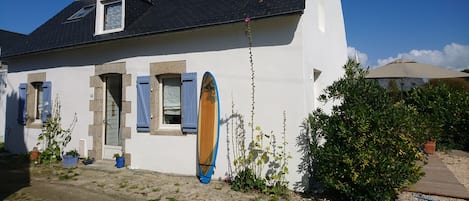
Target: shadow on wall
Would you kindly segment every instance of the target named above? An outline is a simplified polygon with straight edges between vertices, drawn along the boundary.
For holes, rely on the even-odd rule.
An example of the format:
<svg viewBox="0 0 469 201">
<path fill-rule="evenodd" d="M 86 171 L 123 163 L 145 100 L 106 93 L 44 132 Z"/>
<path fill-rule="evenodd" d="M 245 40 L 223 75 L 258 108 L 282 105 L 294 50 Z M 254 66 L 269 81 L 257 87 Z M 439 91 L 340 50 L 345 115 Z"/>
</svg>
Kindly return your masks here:
<svg viewBox="0 0 469 201">
<path fill-rule="evenodd" d="M 319 146 L 319 141 L 318 137 L 314 134 L 312 132 L 308 125 L 307 121 L 305 120 L 300 127 L 302 128 L 299 135 L 297 138 L 297 144 L 296 144 L 299 149 L 298 151 L 302 154 L 301 161 L 298 167 L 297 173 L 302 174 L 302 180 L 294 184 L 294 190 L 307 193 L 317 191 L 321 191 L 321 186 L 314 178 L 314 171 L 315 159 L 314 155 L 315 155 L 313 147 Z"/>
<path fill-rule="evenodd" d="M 10 64 L 9 72 L 17 72 L 66 66 L 67 67 L 93 65 L 113 62 L 121 59 L 150 56 L 166 56 L 189 53 L 194 53 L 213 52 L 243 48 L 247 48 L 248 46 L 244 23 L 235 23 L 204 28 L 191 29 L 185 31 L 161 34 L 99 43 L 79 48 L 33 55 L 29 56 L 25 56 L 20 59 L 11 58 L 7 60 Z M 292 15 L 259 20 L 251 22 L 253 38 L 253 47 L 280 46 L 290 44 L 294 39 L 300 19 L 300 15 Z"/>
<path fill-rule="evenodd" d="M 23 188 L 29 186 L 30 182 L 30 171 L 29 173 L 30 162 L 27 148 L 24 139 L 25 135 L 23 125 L 18 124 L 17 120 L 18 106 L 18 97 L 16 92 L 11 92 L 7 97 L 5 140 L 5 148 L 7 152 L 0 152 L 0 200 L 3 200 L 14 193 Z"/>
<path fill-rule="evenodd" d="M 243 116 L 241 114 L 232 111 L 232 112 L 228 117 L 225 113 L 225 118 L 221 118 L 220 123 L 220 129 L 223 129 L 223 126 L 225 126 L 227 135 L 226 138 L 226 157 L 228 164 L 228 169 L 226 173 L 225 173 L 228 178 L 234 179 L 233 177 L 240 171 L 243 164 L 237 162 L 238 166 L 234 164 L 234 161 L 239 161 L 243 156 L 243 147 L 246 142 L 246 131 L 244 127 L 245 124 Z"/>
<path fill-rule="evenodd" d="M 2 69 L 4 67 L 0 68 L 0 124 L 0 143 L 3 143 L 4 141 L 5 127 L 5 118 L 6 110 L 5 112 L 6 104 L 6 96 L 8 91 L 7 89 L 8 85 L 7 80 L 7 71 Z M 0 67 L 2 66 L 1 61 L 0 62 Z"/>
</svg>

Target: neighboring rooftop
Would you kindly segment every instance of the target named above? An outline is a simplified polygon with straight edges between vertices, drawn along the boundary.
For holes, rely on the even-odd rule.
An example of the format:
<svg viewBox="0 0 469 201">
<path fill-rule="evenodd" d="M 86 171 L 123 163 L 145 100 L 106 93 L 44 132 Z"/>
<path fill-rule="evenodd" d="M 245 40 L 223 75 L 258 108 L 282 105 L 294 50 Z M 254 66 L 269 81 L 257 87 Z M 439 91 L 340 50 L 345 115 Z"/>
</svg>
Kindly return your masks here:
<svg viewBox="0 0 469 201">
<path fill-rule="evenodd" d="M 146 35 L 177 31 L 195 28 L 231 23 L 240 22 L 247 17 L 254 19 L 297 13 L 302 13 L 305 7 L 305 0 L 189 0 L 136 0 L 126 1 L 125 29 L 120 32 L 99 35 L 95 35 L 95 25 L 96 7 L 91 5 L 97 4 L 95 0 L 76 0 L 30 34 L 24 40 L 21 44 L 14 47 L 9 47 L 3 50 L 2 57 L 9 57 L 83 45 L 112 40 Z M 70 20 L 70 17 L 75 14 L 81 9 L 90 5 L 92 10 L 76 19 Z"/>
<path fill-rule="evenodd" d="M 19 43 L 25 40 L 27 36 L 23 34 L 12 32 L 0 29 L 0 48 L 4 50 L 4 51 L 7 49 L 13 48 L 19 44 L 17 43 Z M 0 50 L 0 54 L 1 56 L 1 52 Z"/>
</svg>

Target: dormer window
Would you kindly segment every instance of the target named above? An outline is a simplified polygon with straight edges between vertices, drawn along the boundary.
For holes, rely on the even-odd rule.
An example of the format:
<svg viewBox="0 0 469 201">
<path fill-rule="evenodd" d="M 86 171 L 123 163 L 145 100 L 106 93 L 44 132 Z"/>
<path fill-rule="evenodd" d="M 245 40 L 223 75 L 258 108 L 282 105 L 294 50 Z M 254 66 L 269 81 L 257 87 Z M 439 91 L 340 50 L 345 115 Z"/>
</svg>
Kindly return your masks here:
<svg viewBox="0 0 469 201">
<path fill-rule="evenodd" d="M 122 24 L 122 2 L 120 1 L 116 1 L 114 2 L 108 3 L 104 5 L 104 30 L 109 30 L 121 28 Z"/>
<path fill-rule="evenodd" d="M 96 35 L 122 31 L 124 28 L 125 10 L 124 12 L 125 4 L 125 0 L 97 0 L 96 21 L 96 30 L 95 28 Z"/>
<path fill-rule="evenodd" d="M 67 21 L 76 20 L 84 17 L 94 9 L 96 7 L 93 5 L 88 5 L 90 6 L 86 6 L 82 8 L 75 13 L 67 19 Z"/>
</svg>

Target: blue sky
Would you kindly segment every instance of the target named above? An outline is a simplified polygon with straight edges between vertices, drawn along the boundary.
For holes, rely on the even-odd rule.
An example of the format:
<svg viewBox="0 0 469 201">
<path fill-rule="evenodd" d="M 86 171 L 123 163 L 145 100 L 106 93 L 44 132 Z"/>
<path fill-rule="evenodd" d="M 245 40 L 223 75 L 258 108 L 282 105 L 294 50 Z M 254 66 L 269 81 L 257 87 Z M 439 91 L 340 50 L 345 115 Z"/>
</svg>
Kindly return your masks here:
<svg viewBox="0 0 469 201">
<path fill-rule="evenodd" d="M 346 0 L 342 0 L 342 5 L 346 30 L 349 55 L 353 55 L 357 52 L 362 63 L 373 67 L 384 64 L 401 57 L 418 61 L 460 70 L 469 67 L 469 0 Z M 27 34 L 31 32 L 57 13 L 74 0 L 0 0 L 0 29 Z"/>
<path fill-rule="evenodd" d="M 457 69 L 469 68 L 469 0 L 342 0 L 343 11 L 349 49 L 354 48 L 368 57 L 360 60 L 366 60 L 367 64 L 372 66 L 385 64 L 398 57 L 402 57 L 426 63 Z"/>
</svg>

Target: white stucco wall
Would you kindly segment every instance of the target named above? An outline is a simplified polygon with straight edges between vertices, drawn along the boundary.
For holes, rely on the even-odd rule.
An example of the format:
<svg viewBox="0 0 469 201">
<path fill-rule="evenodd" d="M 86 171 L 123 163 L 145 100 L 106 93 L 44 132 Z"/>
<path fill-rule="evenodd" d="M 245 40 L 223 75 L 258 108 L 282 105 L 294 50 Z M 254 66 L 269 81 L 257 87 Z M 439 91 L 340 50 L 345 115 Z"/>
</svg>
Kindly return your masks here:
<svg viewBox="0 0 469 201">
<path fill-rule="evenodd" d="M 88 126 L 92 121 L 92 117 L 90 112 L 88 112 L 90 95 L 94 92 L 89 88 L 89 75 L 95 70 L 90 66 L 77 67 L 68 66 L 45 70 L 37 70 L 14 73 L 10 72 L 8 76 L 9 82 L 13 89 L 6 95 L 12 98 L 8 99 L 9 103 L 7 109 L 6 139 L 12 141 L 24 135 L 24 146 L 20 144 L 7 144 L 7 148 L 14 153 L 21 152 L 32 150 L 36 146 L 37 138 L 41 131 L 40 129 L 25 128 L 17 123 L 17 116 L 18 107 L 17 102 L 11 99 L 18 99 L 18 87 L 20 83 L 27 83 L 27 73 L 46 72 L 46 80 L 52 82 L 52 101 L 58 96 L 60 100 L 62 108 L 61 115 L 63 119 L 63 128 L 68 128 L 72 121 L 75 113 L 77 113 L 78 121 L 74 128 L 72 135 L 72 139 L 67 149 L 78 149 L 78 143 L 80 139 L 87 139 L 90 143 L 92 138 L 87 135 Z M 40 62 L 30 66 L 41 66 Z M 42 148 L 40 145 L 38 148 Z"/>
<path fill-rule="evenodd" d="M 127 88 L 125 100 L 132 101 L 131 112 L 126 117 L 126 126 L 132 128 L 131 139 L 127 139 L 125 152 L 131 154 L 131 168 L 144 169 L 177 174 L 196 175 L 196 135 L 178 136 L 162 136 L 136 132 L 137 108 L 136 88 L 135 84 L 137 76 L 148 76 L 150 63 L 170 61 L 185 60 L 187 72 L 197 72 L 199 89 L 203 73 L 210 70 L 215 76 L 219 85 L 221 118 L 225 119 L 231 115 L 233 102 L 236 111 L 245 117 L 245 129 L 249 131 L 248 124 L 251 105 L 249 56 L 247 46 L 247 40 L 244 34 L 244 23 L 237 23 L 174 33 L 110 42 L 90 46 L 10 59 L 10 70 L 8 79 L 15 91 L 10 91 L 9 96 L 16 97 L 19 83 L 27 82 L 27 73 L 46 72 L 47 81 L 52 81 L 52 95 L 59 94 L 62 104 L 63 124 L 68 125 L 72 120 L 73 114 L 77 113 L 78 121 L 73 132 L 72 140 L 66 149 L 78 149 L 79 139 L 87 139 L 88 150 L 93 148 L 93 139 L 88 134 L 88 127 L 93 121 L 93 114 L 89 110 L 89 101 L 93 99 L 93 89 L 89 87 L 90 76 L 94 75 L 94 65 L 106 63 L 125 62 L 127 74 L 132 74 L 132 86 Z M 296 145 L 296 138 L 299 134 L 301 122 L 314 107 L 318 107 L 314 100 L 318 95 L 317 91 L 322 89 L 343 73 L 340 67 L 346 62 L 346 47 L 340 0 L 325 0 L 325 33 L 318 29 L 316 11 L 317 0 L 306 0 L 307 9 L 303 15 L 290 15 L 252 21 L 254 63 L 256 74 L 256 111 L 254 124 L 262 128 L 266 133 L 272 131 L 280 136 L 283 121 L 282 112 L 286 112 L 286 127 L 288 150 L 293 157 L 289 162 L 290 173 L 287 177 L 291 185 L 301 180 L 301 175 L 296 172 L 301 156 Z M 9 105 L 6 130 L 7 138 L 14 139 L 24 136 L 24 143 L 27 150 L 31 150 L 35 145 L 40 129 L 26 129 L 16 123 L 17 105 Z M 215 178 L 224 177 L 228 172 L 227 147 L 227 140 L 230 136 L 228 124 L 222 124 L 221 128 Z M 318 69 L 323 72 L 315 83 L 312 78 L 313 69 Z M 10 150 L 17 151 L 14 145 L 8 145 Z"/>
<path fill-rule="evenodd" d="M 5 132 L 5 124 L 6 106 L 6 102 L 7 94 L 9 90 L 8 87 L 9 87 L 7 77 L 7 70 L 5 69 L 0 69 L 0 143 L 2 143 L 4 142 Z M 3 67 L 1 63 L 1 60 L 0 63 L 0 67 Z"/>
</svg>

